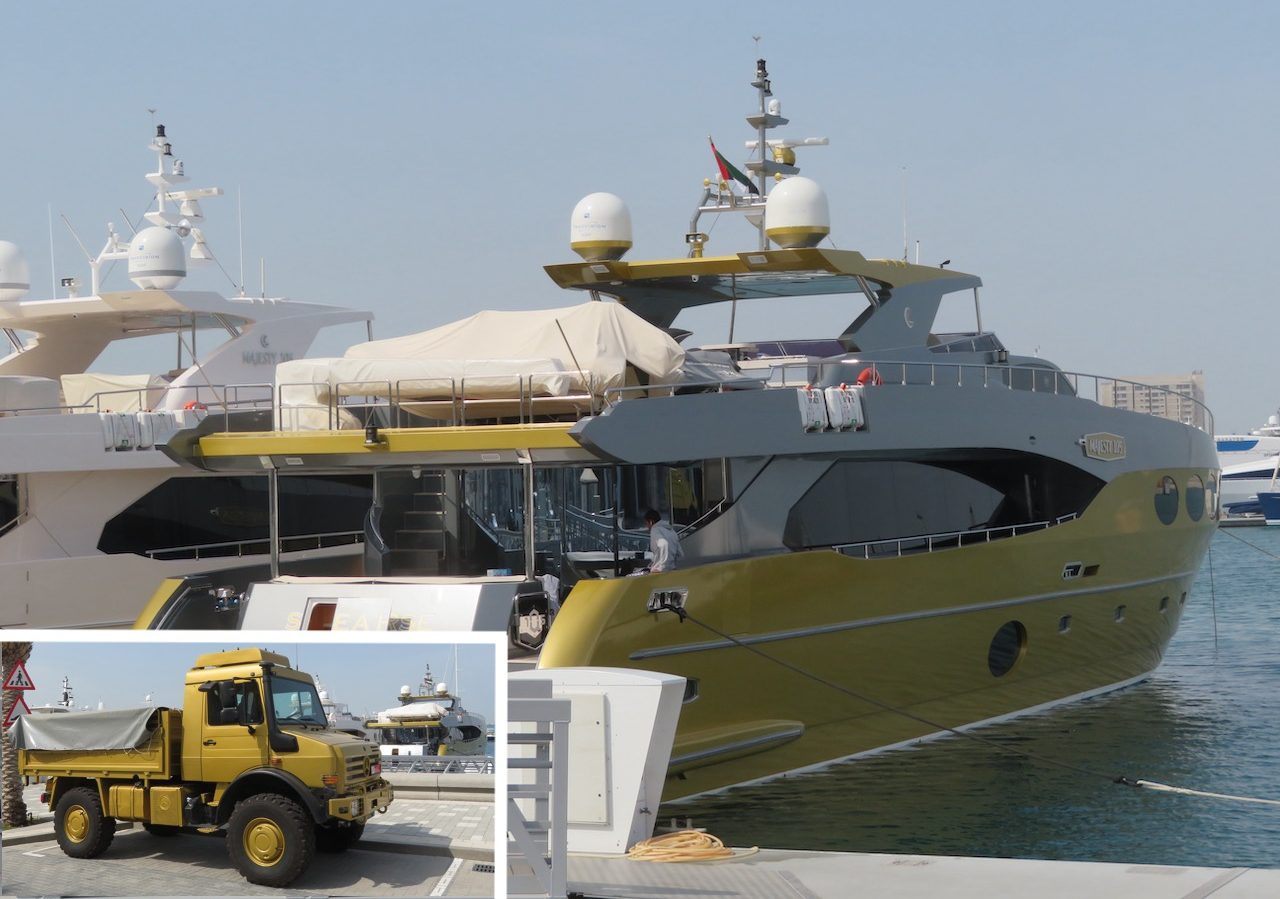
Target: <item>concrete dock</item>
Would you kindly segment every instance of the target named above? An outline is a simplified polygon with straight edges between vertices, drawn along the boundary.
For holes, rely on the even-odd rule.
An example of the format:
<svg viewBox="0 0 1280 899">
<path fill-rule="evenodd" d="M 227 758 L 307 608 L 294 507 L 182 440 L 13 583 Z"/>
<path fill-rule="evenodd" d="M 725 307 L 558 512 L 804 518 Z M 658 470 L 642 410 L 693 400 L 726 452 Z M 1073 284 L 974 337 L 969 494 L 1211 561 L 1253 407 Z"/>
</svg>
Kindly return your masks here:
<svg viewBox="0 0 1280 899">
<path fill-rule="evenodd" d="M 863 896 L 878 899 L 989 899 L 992 895 L 1043 899 L 1273 899 L 1280 896 L 1280 870 L 1240 868 L 1229 869 L 1037 860 L 763 850 L 723 861 L 667 864 L 596 857 L 570 856 L 568 870 L 569 888 L 586 896 L 614 899 L 671 899 L 675 897 L 740 897 L 744 899 L 844 899 Z"/>
</svg>

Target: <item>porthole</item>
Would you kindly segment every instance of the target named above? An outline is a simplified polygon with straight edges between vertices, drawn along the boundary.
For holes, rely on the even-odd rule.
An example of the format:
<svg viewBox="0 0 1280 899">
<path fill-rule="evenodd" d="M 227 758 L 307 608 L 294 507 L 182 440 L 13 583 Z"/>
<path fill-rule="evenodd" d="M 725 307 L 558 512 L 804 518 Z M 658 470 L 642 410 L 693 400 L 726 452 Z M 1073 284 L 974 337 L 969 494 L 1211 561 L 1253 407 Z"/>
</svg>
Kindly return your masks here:
<svg viewBox="0 0 1280 899">
<path fill-rule="evenodd" d="M 1011 620 L 1002 625 L 995 634 L 989 646 L 988 667 L 993 676 L 1000 677 L 1008 673 L 1020 659 L 1026 649 L 1027 633 L 1023 624 L 1015 620 Z"/>
<path fill-rule="evenodd" d="M 1218 482 L 1215 474 L 1210 474 L 1207 481 L 1206 490 L 1206 504 L 1209 514 L 1210 519 L 1217 519 L 1219 515 L 1218 500 Z"/>
<path fill-rule="evenodd" d="M 1171 476 L 1164 476 L 1157 484 L 1154 499 L 1155 511 L 1160 521 L 1167 525 L 1172 524 L 1177 516 L 1179 498 L 1177 484 Z"/>
<path fill-rule="evenodd" d="M 1058 626 L 1058 633 L 1064 635 L 1070 632 L 1072 619 L 1072 615 L 1064 615 L 1059 619 Z"/>
<path fill-rule="evenodd" d="M 1163 614 L 1168 612 L 1169 604 L 1169 597 L 1165 596 L 1160 599 L 1159 606 L 1159 612 Z"/>
<path fill-rule="evenodd" d="M 1190 475 L 1187 481 L 1186 490 L 1186 504 L 1187 512 L 1192 521 L 1199 521 L 1203 516 L 1206 505 L 1206 493 L 1203 482 L 1198 475 Z"/>
<path fill-rule="evenodd" d="M 1116 607 L 1114 614 L 1114 619 L 1116 623 L 1122 623 L 1125 621 L 1126 611 L 1126 605 L 1120 605 Z"/>
</svg>

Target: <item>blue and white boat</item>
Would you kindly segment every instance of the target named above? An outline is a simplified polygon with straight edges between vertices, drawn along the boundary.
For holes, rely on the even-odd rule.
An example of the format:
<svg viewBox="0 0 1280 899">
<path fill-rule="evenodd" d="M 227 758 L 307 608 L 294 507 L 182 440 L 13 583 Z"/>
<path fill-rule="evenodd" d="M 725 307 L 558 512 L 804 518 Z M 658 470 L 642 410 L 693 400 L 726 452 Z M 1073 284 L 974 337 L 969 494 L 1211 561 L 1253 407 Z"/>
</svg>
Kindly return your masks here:
<svg viewBox="0 0 1280 899">
<path fill-rule="evenodd" d="M 1221 482 L 1221 501 L 1224 514 L 1233 518 L 1262 514 L 1259 505 L 1259 492 L 1276 490 L 1276 479 L 1280 465 L 1280 412 L 1271 415 L 1265 424 L 1245 434 L 1215 435 L 1215 441 L 1222 469 Z"/>
</svg>

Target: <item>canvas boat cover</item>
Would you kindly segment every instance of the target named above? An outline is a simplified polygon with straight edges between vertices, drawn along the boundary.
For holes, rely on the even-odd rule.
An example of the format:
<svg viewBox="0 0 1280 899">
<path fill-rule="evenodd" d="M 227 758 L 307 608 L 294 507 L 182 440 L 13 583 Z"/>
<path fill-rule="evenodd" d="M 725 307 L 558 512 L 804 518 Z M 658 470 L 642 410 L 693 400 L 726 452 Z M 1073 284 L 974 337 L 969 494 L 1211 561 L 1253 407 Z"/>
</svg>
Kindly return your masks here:
<svg viewBox="0 0 1280 899">
<path fill-rule="evenodd" d="M 0 413 L 25 409 L 53 410 L 59 408 L 60 402 L 57 381 L 42 377 L 19 375 L 0 376 Z"/>
<path fill-rule="evenodd" d="M 408 336 L 354 345 L 339 359 L 308 359 L 285 362 L 277 367 L 276 381 L 283 407 L 326 409 L 335 396 L 384 396 L 394 391 L 402 398 L 424 399 L 460 396 L 487 398 L 520 396 L 522 382 L 532 396 L 554 397 L 589 391 L 595 395 L 627 383 L 628 366 L 644 373 L 654 385 L 677 381 L 685 358 L 682 348 L 665 332 L 616 303 L 593 301 L 576 306 L 534 311 L 484 311 L 448 325 Z M 326 424 L 295 414 L 282 416 L 295 427 L 322 427 Z"/>
<path fill-rule="evenodd" d="M 438 720 L 444 716 L 448 711 L 442 704 L 426 701 L 418 701 L 404 704 L 378 713 L 377 720 L 381 723 L 419 719 Z"/>
<path fill-rule="evenodd" d="M 86 372 L 63 374 L 60 379 L 63 395 L 67 405 L 71 407 L 89 406 L 74 410 L 91 412 L 100 411 L 129 412 L 155 409 L 161 405 L 167 383 L 160 375 L 148 374 L 121 375 Z M 95 396 L 98 396 L 97 405 L 93 405 Z"/>
<path fill-rule="evenodd" d="M 110 750 L 136 748 L 148 742 L 157 725 L 159 708 L 142 707 L 116 710 L 24 715 L 18 719 L 10 731 L 10 736 L 16 748 L 36 750 Z"/>
</svg>

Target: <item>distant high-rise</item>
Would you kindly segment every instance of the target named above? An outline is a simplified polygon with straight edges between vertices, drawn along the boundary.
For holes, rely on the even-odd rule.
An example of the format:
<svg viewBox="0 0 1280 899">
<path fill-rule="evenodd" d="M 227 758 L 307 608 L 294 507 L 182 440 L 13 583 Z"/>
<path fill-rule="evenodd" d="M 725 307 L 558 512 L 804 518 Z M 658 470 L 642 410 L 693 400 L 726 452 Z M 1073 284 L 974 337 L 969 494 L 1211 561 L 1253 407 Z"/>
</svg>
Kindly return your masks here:
<svg viewBox="0 0 1280 899">
<path fill-rule="evenodd" d="M 1174 420 L 1203 429 L 1208 425 L 1205 404 L 1204 377 L 1202 371 L 1194 371 L 1188 374 L 1147 376 L 1125 376 L 1115 381 L 1103 381 L 1099 383 L 1098 400 L 1103 405 L 1145 413 Z"/>
</svg>

